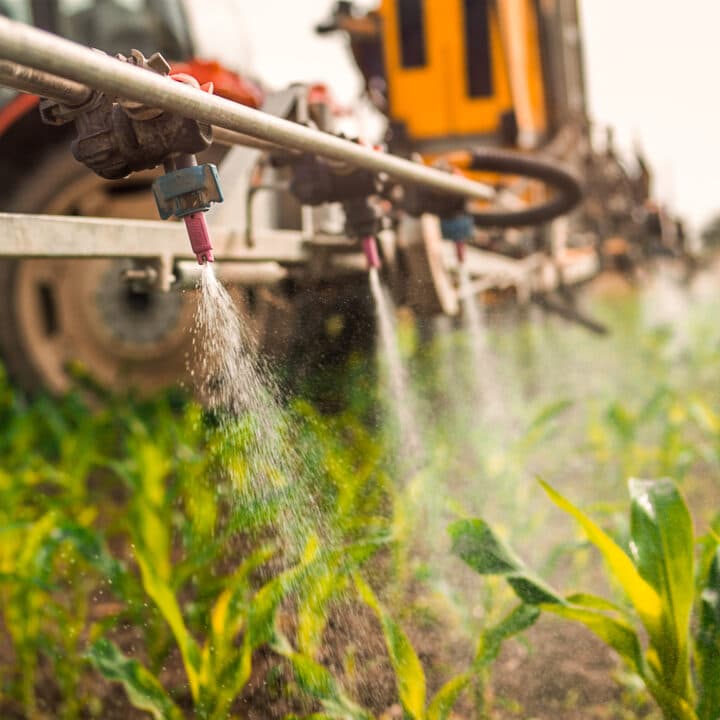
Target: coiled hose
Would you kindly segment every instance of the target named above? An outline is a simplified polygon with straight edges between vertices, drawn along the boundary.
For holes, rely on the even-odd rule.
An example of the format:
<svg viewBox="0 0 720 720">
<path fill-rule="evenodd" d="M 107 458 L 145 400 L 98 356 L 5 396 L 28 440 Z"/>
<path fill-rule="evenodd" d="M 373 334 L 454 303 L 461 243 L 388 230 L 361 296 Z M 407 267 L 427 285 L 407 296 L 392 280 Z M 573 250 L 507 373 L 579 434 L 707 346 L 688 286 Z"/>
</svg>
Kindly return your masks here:
<svg viewBox="0 0 720 720">
<path fill-rule="evenodd" d="M 550 159 L 491 148 L 476 148 L 469 153 L 470 157 L 466 170 L 495 172 L 521 176 L 541 181 L 550 187 L 555 191 L 548 201 L 522 210 L 492 210 L 473 213 L 475 225 L 482 228 L 508 228 L 542 224 L 550 221 L 572 210 L 581 201 L 583 193 L 581 181 L 571 169 L 559 162 Z"/>
</svg>

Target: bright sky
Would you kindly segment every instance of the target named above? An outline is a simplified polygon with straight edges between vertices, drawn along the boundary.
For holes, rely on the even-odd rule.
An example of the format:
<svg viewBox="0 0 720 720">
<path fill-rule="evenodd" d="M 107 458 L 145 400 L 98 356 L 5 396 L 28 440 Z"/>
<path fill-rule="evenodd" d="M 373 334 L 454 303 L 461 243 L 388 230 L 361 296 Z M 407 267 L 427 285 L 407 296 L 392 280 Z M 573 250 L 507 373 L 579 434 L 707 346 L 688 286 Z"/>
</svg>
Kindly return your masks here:
<svg viewBox="0 0 720 720">
<path fill-rule="evenodd" d="M 698 226 L 720 209 L 720 83 L 716 79 L 720 70 L 720 1 L 712 0 L 580 0 L 583 17 L 587 77 L 591 114 L 597 121 L 614 125 L 624 147 L 631 148 L 635 137 L 640 139 L 657 174 L 657 193 Z"/>
<path fill-rule="evenodd" d="M 615 126 L 620 147 L 630 151 L 636 138 L 640 141 L 656 172 L 656 193 L 698 227 L 720 208 L 720 81 L 720 0 L 581 0 L 590 109 L 596 122 Z M 328 16 L 333 0 L 228 0 L 235 8 L 233 21 L 223 12 L 214 23 L 208 0 L 196 0 L 212 30 L 206 33 L 207 55 L 217 54 L 217 47 L 244 48 L 253 71 L 267 83 L 279 87 L 294 81 L 326 81 L 340 101 L 350 105 L 359 93 L 360 83 L 341 37 L 316 37 L 312 26 Z"/>
</svg>

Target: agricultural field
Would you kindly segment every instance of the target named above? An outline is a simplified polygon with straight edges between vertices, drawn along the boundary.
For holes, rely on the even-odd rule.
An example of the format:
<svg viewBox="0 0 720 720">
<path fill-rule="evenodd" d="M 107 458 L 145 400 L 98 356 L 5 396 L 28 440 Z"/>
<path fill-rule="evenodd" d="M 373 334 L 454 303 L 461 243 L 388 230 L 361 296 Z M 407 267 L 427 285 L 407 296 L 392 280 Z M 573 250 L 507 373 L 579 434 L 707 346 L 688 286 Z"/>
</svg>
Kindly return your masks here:
<svg viewBox="0 0 720 720">
<path fill-rule="evenodd" d="M 229 423 L 176 391 L 149 398 L 110 394 L 77 369 L 77 391 L 63 398 L 25 398 L 0 374 L 0 718 L 189 718 L 413 720 L 632 718 L 710 720 L 720 713 L 720 384 L 720 301 L 710 273 L 685 284 L 665 271 L 638 289 L 620 281 L 589 287 L 582 303 L 612 331 L 606 338 L 532 311 L 514 316 L 491 312 L 484 338 L 482 367 L 475 366 L 467 332 L 448 324 L 420 334 L 409 320 L 400 318 L 400 345 L 411 379 L 405 401 L 417 422 L 417 443 L 391 421 L 398 415 L 373 357 L 356 356 L 344 367 L 300 373 L 281 366 L 282 422 L 259 427 L 252 413 L 239 414 Z"/>
</svg>

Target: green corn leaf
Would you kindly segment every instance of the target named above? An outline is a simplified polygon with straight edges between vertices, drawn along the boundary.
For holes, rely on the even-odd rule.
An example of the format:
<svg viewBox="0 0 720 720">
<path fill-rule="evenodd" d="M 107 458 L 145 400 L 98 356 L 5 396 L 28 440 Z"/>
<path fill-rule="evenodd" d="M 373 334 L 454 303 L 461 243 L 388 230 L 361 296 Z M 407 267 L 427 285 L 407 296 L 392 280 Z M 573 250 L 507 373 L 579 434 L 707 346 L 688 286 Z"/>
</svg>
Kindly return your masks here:
<svg viewBox="0 0 720 720">
<path fill-rule="evenodd" d="M 52 570 L 52 557 L 62 542 L 66 542 L 72 545 L 80 556 L 114 584 L 116 588 L 120 589 L 125 579 L 125 572 L 122 565 L 109 551 L 105 543 L 99 534 L 91 529 L 71 522 L 60 522 L 54 527 L 47 540 L 39 550 L 35 558 L 35 564 L 38 568 L 40 577 L 46 578 Z"/>
<path fill-rule="evenodd" d="M 479 640 L 474 663 L 476 669 L 487 666 L 495 661 L 505 640 L 524 631 L 533 625 L 540 616 L 540 610 L 536 605 L 521 604 L 513 610 L 497 624 L 483 631 Z"/>
<path fill-rule="evenodd" d="M 716 434 L 720 433 L 720 416 L 709 405 L 699 398 L 695 398 L 692 402 L 690 408 L 691 415 L 696 421 L 702 429 L 711 433 Z"/>
<path fill-rule="evenodd" d="M 696 656 L 700 694 L 698 706 L 698 720 L 716 720 L 720 715 L 720 545 L 717 545 L 705 576 L 701 593 L 699 625 L 696 643 Z"/>
<path fill-rule="evenodd" d="M 299 606 L 297 616 L 297 644 L 300 651 L 310 657 L 316 657 L 322 644 L 324 630 L 327 624 L 327 611 L 329 602 L 346 588 L 347 583 L 346 578 L 340 575 L 335 568 L 330 567 L 321 573 L 309 592 L 299 599 Z"/>
<path fill-rule="evenodd" d="M 619 547 L 615 541 L 584 513 L 544 482 L 540 481 L 542 487 L 556 505 L 569 514 L 580 524 L 588 538 L 599 550 L 613 575 L 629 598 L 647 629 L 652 633 L 658 632 L 661 624 L 662 610 L 661 600 L 655 589 L 642 577 L 629 556 Z"/>
<path fill-rule="evenodd" d="M 632 668 L 642 678 L 645 674 L 645 666 L 639 637 L 631 625 L 622 619 L 611 618 L 603 613 L 592 609 L 564 604 L 546 604 L 541 608 L 565 619 L 581 623 L 617 652 Z"/>
<path fill-rule="evenodd" d="M 662 385 L 657 388 L 653 394 L 639 411 L 637 417 L 637 421 L 638 425 L 646 423 L 663 411 L 665 402 L 668 399 L 672 400 L 671 392 L 668 387 Z"/>
<path fill-rule="evenodd" d="M 186 627 L 181 608 L 172 586 L 173 570 L 170 554 L 171 539 L 167 519 L 167 498 L 166 480 L 171 468 L 171 462 L 161 448 L 144 437 L 141 430 L 131 446 L 138 465 L 128 474 L 135 491 L 133 498 L 131 527 L 135 556 L 140 569 L 143 588 L 156 605 L 171 629 L 181 653 L 185 671 L 193 698 L 196 702 L 200 695 L 201 652 L 199 646 Z"/>
<path fill-rule="evenodd" d="M 168 695 L 155 677 L 137 661 L 124 656 L 117 646 L 106 639 L 100 639 L 92 645 L 87 654 L 89 660 L 106 679 L 122 684 L 133 707 L 147 711 L 157 720 L 183 720 L 183 714 Z"/>
<path fill-rule="evenodd" d="M 426 693 L 425 678 L 421 663 L 410 642 L 399 626 L 383 608 L 370 587 L 359 575 L 355 574 L 354 578 L 357 589 L 364 602 L 371 608 L 378 618 L 382 627 L 389 656 L 396 678 L 400 701 L 406 713 L 414 720 L 423 720 L 425 711 Z"/>
<path fill-rule="evenodd" d="M 629 621 L 629 617 L 626 609 L 604 598 L 595 595 L 584 593 L 576 593 L 566 597 L 566 601 L 570 604 L 621 616 L 624 620 Z"/>
<path fill-rule="evenodd" d="M 348 545 L 336 550 L 322 552 L 312 548 L 313 543 L 309 542 L 303 560 L 293 567 L 272 579 L 258 591 L 252 601 L 248 623 L 248 631 L 252 647 L 273 642 L 276 634 L 275 621 L 276 611 L 283 599 L 291 593 L 298 597 L 304 596 L 327 571 L 335 573 L 338 583 L 342 582 L 342 577 L 348 576 L 387 543 L 387 538 L 381 537 Z"/>
<path fill-rule="evenodd" d="M 482 519 L 462 519 L 454 522 L 448 527 L 452 542 L 452 552 L 459 557 L 474 570 L 482 575 L 501 575 L 505 577 L 520 599 L 527 604 L 534 605 L 547 602 L 563 604 L 564 600 L 545 583 L 528 569 L 523 562 L 493 531 Z"/>
<path fill-rule="evenodd" d="M 212 707 L 216 715 L 223 716 L 249 679 L 252 669 L 252 650 L 247 633 L 240 650 L 236 647 L 235 640 L 250 610 L 250 574 L 273 556 L 273 547 L 267 546 L 254 551 L 227 580 L 226 586 L 214 603 L 210 617 L 210 636 L 203 647 L 199 683 L 204 704 Z"/>
<path fill-rule="evenodd" d="M 205 713 L 198 716 L 206 717 L 212 720 L 225 720 L 230 717 L 229 712 L 232 704 L 250 679 L 252 672 L 252 658 L 253 650 L 246 634 L 239 648 L 233 648 L 233 652 L 222 658 L 223 662 L 217 662 L 218 670 L 201 677 L 200 692 L 200 697 L 197 707 Z M 206 661 L 206 665 L 210 665 L 212 661 Z"/>
<path fill-rule="evenodd" d="M 686 699 L 680 697 L 667 687 L 662 680 L 657 680 L 649 671 L 643 678 L 647 688 L 662 710 L 664 717 L 673 720 L 698 720 L 698 716 Z M 711 720 L 716 720 L 717 715 L 713 715 Z"/>
<path fill-rule="evenodd" d="M 633 413 L 620 403 L 616 402 L 611 405 L 607 411 L 607 419 L 612 428 L 613 428 L 624 442 L 628 443 L 632 441 L 635 435 L 637 427 L 637 418 Z"/>
<path fill-rule="evenodd" d="M 287 642 L 281 642 L 274 648 L 290 661 L 296 680 L 303 691 L 321 702 L 326 717 L 341 720 L 373 720 L 370 714 L 347 697 L 342 690 L 333 675 L 324 667 L 310 658 L 300 653 L 294 652 Z"/>
<path fill-rule="evenodd" d="M 181 653 L 186 674 L 192 695 L 195 700 L 199 698 L 200 684 L 201 654 L 199 646 L 188 630 L 185 623 L 180 606 L 171 588 L 154 570 L 147 557 L 137 551 L 136 556 L 141 571 L 142 583 L 145 590 L 158 608 L 171 629 Z"/>
<path fill-rule="evenodd" d="M 636 566 L 641 575 L 653 588 L 661 600 L 662 614 L 659 626 L 647 626 L 651 641 L 658 655 L 663 683 L 681 697 L 690 698 L 691 682 L 689 671 L 689 626 L 694 594 L 694 541 L 691 517 L 686 505 L 676 486 L 670 479 L 654 481 L 631 480 L 629 484 L 631 499 L 631 552 Z"/>
<path fill-rule="evenodd" d="M 568 399 L 561 399 L 561 400 L 551 403 L 542 408 L 532 421 L 530 426 L 530 430 L 537 430 L 546 426 L 573 406 L 574 402 Z"/>
<path fill-rule="evenodd" d="M 272 546 L 265 546 L 257 549 L 248 556 L 225 582 L 225 588 L 216 601 L 211 612 L 211 629 L 216 641 L 222 639 L 230 643 L 239 629 L 240 624 L 249 607 L 244 596 L 250 591 L 250 575 L 272 557 L 275 551 Z"/>
<path fill-rule="evenodd" d="M 443 685 L 433 698 L 427 709 L 426 720 L 447 720 L 454 707 L 462 694 L 466 690 L 473 678 L 474 673 L 468 672 L 451 679 Z"/>
<path fill-rule="evenodd" d="M 336 560 L 327 554 L 323 555 L 316 550 L 306 550 L 305 556 L 299 563 L 275 577 L 258 590 L 253 598 L 249 608 L 247 628 L 247 637 L 251 647 L 256 648 L 263 644 L 277 642 L 277 631 L 275 624 L 277 610 L 284 599 L 291 593 L 301 593 L 308 583 L 311 583 L 318 573 Z M 308 547 L 313 543 L 309 542 Z"/>
<path fill-rule="evenodd" d="M 308 554 L 301 562 L 273 578 L 259 589 L 253 598 L 248 609 L 248 617 L 246 635 L 247 640 L 252 648 L 257 648 L 264 643 L 277 643 L 277 630 L 275 624 L 277 611 L 283 600 L 291 593 L 299 593 L 307 583 L 311 582 L 316 572 L 330 562 L 327 557 L 316 554 Z"/>
</svg>

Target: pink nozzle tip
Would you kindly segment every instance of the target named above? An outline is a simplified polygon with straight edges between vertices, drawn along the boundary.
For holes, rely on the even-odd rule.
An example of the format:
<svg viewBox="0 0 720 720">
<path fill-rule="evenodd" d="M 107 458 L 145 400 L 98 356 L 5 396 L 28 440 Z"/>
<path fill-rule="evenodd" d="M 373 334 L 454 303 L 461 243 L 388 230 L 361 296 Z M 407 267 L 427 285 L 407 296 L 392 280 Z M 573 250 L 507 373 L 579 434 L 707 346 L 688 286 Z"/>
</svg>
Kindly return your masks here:
<svg viewBox="0 0 720 720">
<path fill-rule="evenodd" d="M 374 237 L 369 236 L 362 239 L 362 246 L 367 262 L 368 270 L 373 269 L 378 269 L 381 267 L 381 263 L 378 250 L 377 243 Z"/>
<path fill-rule="evenodd" d="M 459 263 L 464 263 L 466 255 L 466 244 L 463 242 L 456 242 L 456 256 Z"/>
<path fill-rule="evenodd" d="M 213 251 L 213 247 L 210 238 L 208 227 L 203 213 L 199 212 L 183 217 L 193 252 L 196 256 L 198 263 L 202 265 L 207 262 L 214 262 Z"/>
</svg>

